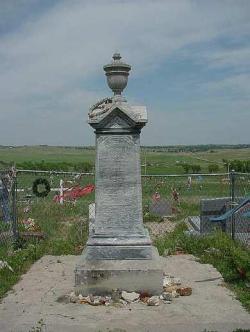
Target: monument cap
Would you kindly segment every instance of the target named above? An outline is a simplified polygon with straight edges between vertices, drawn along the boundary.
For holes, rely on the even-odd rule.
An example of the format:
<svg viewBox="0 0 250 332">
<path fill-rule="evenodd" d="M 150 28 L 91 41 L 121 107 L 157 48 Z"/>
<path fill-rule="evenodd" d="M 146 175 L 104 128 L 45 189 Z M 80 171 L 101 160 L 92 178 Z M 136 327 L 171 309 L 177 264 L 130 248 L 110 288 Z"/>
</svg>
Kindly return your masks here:
<svg viewBox="0 0 250 332">
<path fill-rule="evenodd" d="M 115 96 L 117 95 L 121 95 L 122 92 L 127 85 L 128 77 L 130 69 L 131 71 L 131 66 L 121 61 L 121 57 L 120 53 L 114 53 L 113 57 L 113 61 L 109 64 L 105 65 L 103 68 L 107 77 L 107 81 L 108 85 L 112 91 L 113 91 Z"/>
</svg>

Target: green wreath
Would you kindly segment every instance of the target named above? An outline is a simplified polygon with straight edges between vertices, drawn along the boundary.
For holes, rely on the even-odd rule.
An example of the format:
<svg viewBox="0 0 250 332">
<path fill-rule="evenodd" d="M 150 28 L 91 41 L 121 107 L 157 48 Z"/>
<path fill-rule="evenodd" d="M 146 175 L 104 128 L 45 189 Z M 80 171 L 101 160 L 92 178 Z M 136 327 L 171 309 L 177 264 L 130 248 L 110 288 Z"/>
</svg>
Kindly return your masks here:
<svg viewBox="0 0 250 332">
<path fill-rule="evenodd" d="M 32 189 L 34 194 L 38 197 L 46 197 L 49 193 L 51 189 L 50 186 L 49 182 L 45 179 L 41 178 L 37 178 L 33 183 Z M 38 189 L 39 185 L 44 185 L 45 189 L 43 191 L 39 191 Z"/>
</svg>

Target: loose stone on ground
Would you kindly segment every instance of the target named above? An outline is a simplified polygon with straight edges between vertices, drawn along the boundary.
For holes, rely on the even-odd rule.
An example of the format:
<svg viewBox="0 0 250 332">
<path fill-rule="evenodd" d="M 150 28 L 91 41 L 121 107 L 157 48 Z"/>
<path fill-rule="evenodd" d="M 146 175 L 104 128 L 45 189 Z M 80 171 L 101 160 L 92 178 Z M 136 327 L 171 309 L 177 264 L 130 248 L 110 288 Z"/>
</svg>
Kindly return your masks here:
<svg viewBox="0 0 250 332">
<path fill-rule="evenodd" d="M 135 292 L 130 292 L 122 291 L 121 296 L 122 299 L 129 303 L 133 302 L 139 299 L 140 294 Z"/>
<path fill-rule="evenodd" d="M 134 292 L 128 292 L 124 290 L 114 289 L 110 295 L 111 296 L 93 296 L 91 293 L 87 296 L 83 296 L 82 294 L 77 295 L 73 292 L 65 296 L 65 303 L 71 302 L 81 304 L 87 304 L 95 306 L 100 305 L 114 305 L 118 303 L 123 305 L 127 305 L 132 303 L 139 302 L 143 303 L 149 306 L 158 306 L 163 303 L 166 304 L 170 304 L 173 299 L 182 296 L 188 296 L 192 294 L 192 287 L 180 287 L 181 283 L 180 278 L 176 278 L 165 274 L 163 281 L 162 294 L 156 296 L 152 296 L 147 292 L 138 293 Z M 59 297 L 57 301 L 62 301 L 62 297 Z"/>
</svg>

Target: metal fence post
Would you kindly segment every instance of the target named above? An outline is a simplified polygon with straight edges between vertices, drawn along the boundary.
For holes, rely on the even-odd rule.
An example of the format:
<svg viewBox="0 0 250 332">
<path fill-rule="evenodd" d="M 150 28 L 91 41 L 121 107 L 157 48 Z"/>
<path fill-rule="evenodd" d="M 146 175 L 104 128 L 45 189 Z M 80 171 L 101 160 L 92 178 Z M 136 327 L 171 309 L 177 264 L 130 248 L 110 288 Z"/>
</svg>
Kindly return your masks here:
<svg viewBox="0 0 250 332">
<path fill-rule="evenodd" d="M 233 169 L 230 173 L 230 188 L 231 204 L 231 208 L 232 210 L 235 206 L 235 177 L 236 175 L 234 170 Z M 231 235 L 233 240 L 235 240 L 235 219 L 234 212 L 231 217 Z"/>
<path fill-rule="evenodd" d="M 18 226 L 17 206 L 17 178 L 15 175 L 12 188 L 12 228 L 13 232 L 14 240 L 17 241 L 19 237 Z"/>
</svg>

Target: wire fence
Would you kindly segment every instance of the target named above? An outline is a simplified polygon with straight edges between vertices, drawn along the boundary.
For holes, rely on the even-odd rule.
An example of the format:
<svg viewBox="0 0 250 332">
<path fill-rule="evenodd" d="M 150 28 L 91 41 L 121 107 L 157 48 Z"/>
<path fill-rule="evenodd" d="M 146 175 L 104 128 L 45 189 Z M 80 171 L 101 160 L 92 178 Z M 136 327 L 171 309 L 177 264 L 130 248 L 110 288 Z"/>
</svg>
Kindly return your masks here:
<svg viewBox="0 0 250 332">
<path fill-rule="evenodd" d="M 231 172 L 231 208 L 233 212 L 229 219 L 227 221 L 228 229 L 230 229 L 230 232 L 233 239 L 239 240 L 244 243 L 250 246 L 250 174 L 246 173 L 239 173 Z"/>
<path fill-rule="evenodd" d="M 17 236 L 17 222 L 16 199 L 16 173 L 12 167 L 11 169 L 7 170 L 1 170 L 0 173 L 0 244 L 4 244 L 6 247 L 11 246 L 13 242 Z"/>
<path fill-rule="evenodd" d="M 250 173 L 233 173 L 209 174 L 171 175 L 142 175 L 142 184 L 143 219 L 153 238 L 172 231 L 180 221 L 185 221 L 190 233 L 203 235 L 211 233 L 218 228 L 227 233 L 234 239 L 249 245 L 250 239 L 250 202 L 248 203 L 250 196 Z M 25 170 L 17 170 L 17 176 L 12 175 L 11 186 L 3 187 L 1 201 L 0 246 L 14 240 L 34 238 L 38 239 L 47 237 L 56 232 L 54 225 L 56 220 L 60 222 L 60 231 L 68 232 L 71 226 L 76 227 L 80 237 L 94 218 L 94 173 L 60 172 Z M 2 184 L 7 173 L 1 172 Z"/>
<path fill-rule="evenodd" d="M 77 228 L 77 232 L 81 237 L 84 231 L 88 226 L 88 207 L 94 200 L 94 177 L 92 173 L 59 172 L 41 171 L 28 171 L 18 171 L 17 182 L 17 200 L 18 228 L 19 238 L 24 239 L 32 238 L 39 239 L 51 236 L 58 230 L 58 221 L 60 224 L 59 232 L 69 232 L 72 225 Z"/>
<path fill-rule="evenodd" d="M 154 236 L 158 236 L 167 231 L 171 231 L 179 221 L 185 221 L 191 233 L 200 234 L 207 234 L 211 232 L 213 228 L 209 219 L 212 211 L 217 215 L 221 209 L 219 206 L 215 207 L 218 200 L 225 199 L 230 200 L 230 179 L 227 173 L 222 174 L 204 174 L 174 175 L 142 176 L 144 222 Z M 151 221 L 158 221 L 158 224 Z"/>
</svg>

